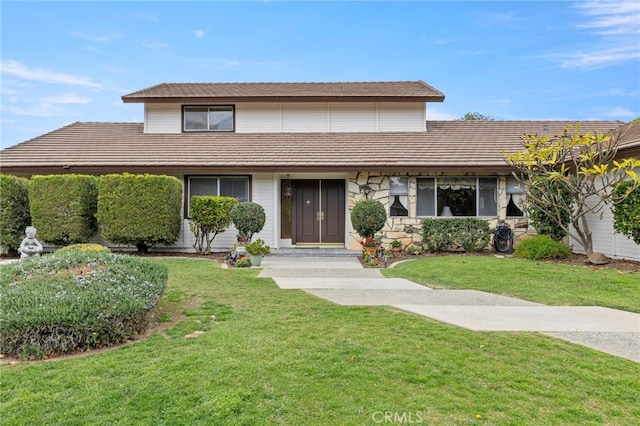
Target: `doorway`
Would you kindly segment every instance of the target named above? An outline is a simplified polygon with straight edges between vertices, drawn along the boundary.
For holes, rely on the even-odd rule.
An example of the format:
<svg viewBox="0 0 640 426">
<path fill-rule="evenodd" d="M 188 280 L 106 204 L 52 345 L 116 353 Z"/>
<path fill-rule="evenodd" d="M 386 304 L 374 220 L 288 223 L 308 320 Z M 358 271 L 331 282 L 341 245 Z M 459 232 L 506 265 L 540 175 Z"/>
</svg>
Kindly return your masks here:
<svg viewBox="0 0 640 426">
<path fill-rule="evenodd" d="M 343 245 L 345 236 L 345 181 L 336 179 L 314 180 L 296 180 L 292 181 L 293 194 L 291 204 L 292 243 L 306 245 Z"/>
</svg>

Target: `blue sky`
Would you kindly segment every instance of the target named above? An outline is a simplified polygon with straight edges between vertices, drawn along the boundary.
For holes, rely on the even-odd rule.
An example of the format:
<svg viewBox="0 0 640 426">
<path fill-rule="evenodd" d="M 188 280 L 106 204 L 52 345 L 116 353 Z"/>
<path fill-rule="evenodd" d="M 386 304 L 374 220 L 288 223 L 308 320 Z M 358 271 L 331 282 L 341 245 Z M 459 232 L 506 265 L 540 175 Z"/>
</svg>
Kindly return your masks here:
<svg viewBox="0 0 640 426">
<path fill-rule="evenodd" d="M 142 104 L 122 104 L 122 95 L 163 82 L 244 82 L 375 81 L 422 80 L 446 94 L 444 103 L 429 104 L 427 119 L 458 119 L 468 112 L 479 112 L 499 120 L 614 120 L 629 121 L 640 116 L 640 2 L 550 2 L 456 2 L 280 2 L 47 2 L 1 1 L 1 144 L 4 148 L 78 121 L 142 122 Z"/>
</svg>

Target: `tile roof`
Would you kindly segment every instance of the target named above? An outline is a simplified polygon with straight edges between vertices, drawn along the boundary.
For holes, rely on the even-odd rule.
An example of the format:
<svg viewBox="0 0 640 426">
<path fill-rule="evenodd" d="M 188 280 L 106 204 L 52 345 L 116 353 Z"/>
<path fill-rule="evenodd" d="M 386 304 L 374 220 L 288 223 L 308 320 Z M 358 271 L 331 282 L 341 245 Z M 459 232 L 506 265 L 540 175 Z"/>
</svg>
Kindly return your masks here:
<svg viewBox="0 0 640 426">
<path fill-rule="evenodd" d="M 521 149 L 520 138 L 521 134 L 542 134 L 546 125 L 550 134 L 557 134 L 571 122 L 525 121 L 427 121 L 427 132 L 360 133 L 214 133 L 143 134 L 143 123 L 100 123 L 78 122 L 1 151 L 0 166 L 5 173 L 47 173 L 65 170 L 81 172 L 166 172 L 203 173 L 275 171 L 369 171 L 426 172 L 493 172 L 509 170 L 503 159 L 503 152 L 515 152 Z M 595 121 L 582 123 L 582 131 L 609 131 L 623 125 L 617 121 Z M 636 126 L 627 134 L 636 135 L 629 146 L 639 146 Z"/>
<path fill-rule="evenodd" d="M 214 101 L 219 102 L 242 101 L 279 101 L 338 100 L 342 101 L 355 100 L 372 100 L 379 99 L 405 101 L 441 102 L 445 99 L 443 93 L 421 81 L 405 81 L 403 82 L 335 82 L 313 83 L 164 83 L 122 96 L 122 100 L 126 103 L 139 102 L 169 102 L 184 101 L 201 102 Z"/>
</svg>

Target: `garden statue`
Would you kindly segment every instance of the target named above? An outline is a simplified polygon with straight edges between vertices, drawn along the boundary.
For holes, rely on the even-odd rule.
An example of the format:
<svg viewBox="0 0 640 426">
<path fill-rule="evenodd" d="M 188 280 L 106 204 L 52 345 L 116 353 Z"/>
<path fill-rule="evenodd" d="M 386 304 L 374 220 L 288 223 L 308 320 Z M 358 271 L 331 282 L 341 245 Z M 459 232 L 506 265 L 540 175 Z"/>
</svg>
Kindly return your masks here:
<svg viewBox="0 0 640 426">
<path fill-rule="evenodd" d="M 35 238 L 36 232 L 36 228 L 32 226 L 28 226 L 25 231 L 26 237 L 22 241 L 20 246 L 18 250 L 20 254 L 21 259 L 37 255 L 44 250 L 40 242 Z"/>
</svg>

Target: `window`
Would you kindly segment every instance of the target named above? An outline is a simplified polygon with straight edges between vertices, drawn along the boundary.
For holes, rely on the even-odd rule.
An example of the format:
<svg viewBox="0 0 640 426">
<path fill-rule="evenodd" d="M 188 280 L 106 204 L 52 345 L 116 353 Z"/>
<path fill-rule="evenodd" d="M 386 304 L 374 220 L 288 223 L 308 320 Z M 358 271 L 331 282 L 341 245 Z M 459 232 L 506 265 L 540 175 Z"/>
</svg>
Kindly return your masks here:
<svg viewBox="0 0 640 426">
<path fill-rule="evenodd" d="M 234 110 L 233 106 L 203 106 L 201 107 L 184 107 L 184 131 L 234 131 Z"/>
<path fill-rule="evenodd" d="M 416 202 L 417 216 L 497 216 L 497 178 L 456 177 L 441 177 L 439 178 L 417 178 Z"/>
<path fill-rule="evenodd" d="M 190 211 L 190 204 L 192 196 L 211 195 L 215 195 L 233 197 L 242 202 L 249 200 L 249 177 L 243 176 L 217 177 L 198 177 L 188 177 L 188 190 L 187 211 Z"/>
<path fill-rule="evenodd" d="M 389 179 L 390 186 L 389 191 L 390 197 L 389 201 L 390 209 L 389 216 L 408 216 L 408 196 L 409 194 L 408 177 L 401 177 L 391 176 Z"/>
<path fill-rule="evenodd" d="M 506 216 L 519 217 L 525 216 L 521 208 L 521 203 L 524 197 L 524 184 L 520 183 L 515 177 L 511 176 L 507 176 L 506 183 L 507 205 Z"/>
</svg>

